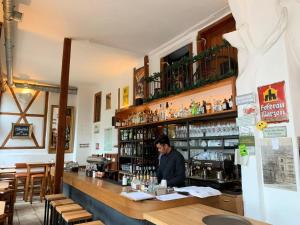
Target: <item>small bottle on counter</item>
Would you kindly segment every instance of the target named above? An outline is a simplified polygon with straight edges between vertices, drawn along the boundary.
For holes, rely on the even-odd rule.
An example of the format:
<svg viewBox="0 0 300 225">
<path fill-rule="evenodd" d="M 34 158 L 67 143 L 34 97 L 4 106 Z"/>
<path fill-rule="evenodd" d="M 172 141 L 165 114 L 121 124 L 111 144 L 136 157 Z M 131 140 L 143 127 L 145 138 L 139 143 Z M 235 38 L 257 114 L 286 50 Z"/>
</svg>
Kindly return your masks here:
<svg viewBox="0 0 300 225">
<path fill-rule="evenodd" d="M 127 186 L 127 176 L 125 174 L 122 179 L 122 186 Z"/>
</svg>

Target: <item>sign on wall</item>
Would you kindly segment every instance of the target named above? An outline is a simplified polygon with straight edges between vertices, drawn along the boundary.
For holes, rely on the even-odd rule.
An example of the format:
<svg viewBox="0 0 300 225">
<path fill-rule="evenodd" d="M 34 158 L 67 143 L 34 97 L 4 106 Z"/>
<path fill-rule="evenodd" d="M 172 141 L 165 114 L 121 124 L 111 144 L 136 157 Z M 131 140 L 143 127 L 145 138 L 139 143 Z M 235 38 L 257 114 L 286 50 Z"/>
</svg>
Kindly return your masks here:
<svg viewBox="0 0 300 225">
<path fill-rule="evenodd" d="M 260 107 L 261 120 L 269 123 L 284 122 L 288 122 L 288 115 L 286 103 L 285 92 L 285 82 L 283 81 L 259 87 L 258 88 L 258 92 Z"/>
</svg>

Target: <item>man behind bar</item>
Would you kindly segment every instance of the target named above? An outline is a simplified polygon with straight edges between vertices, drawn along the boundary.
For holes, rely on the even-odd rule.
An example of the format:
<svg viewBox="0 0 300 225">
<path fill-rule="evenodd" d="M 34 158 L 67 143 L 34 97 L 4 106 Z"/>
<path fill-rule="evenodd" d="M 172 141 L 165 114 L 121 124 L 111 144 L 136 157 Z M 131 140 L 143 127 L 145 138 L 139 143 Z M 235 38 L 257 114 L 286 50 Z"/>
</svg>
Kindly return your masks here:
<svg viewBox="0 0 300 225">
<path fill-rule="evenodd" d="M 162 179 L 167 180 L 167 185 L 170 187 L 180 187 L 185 185 L 185 163 L 184 158 L 181 153 L 180 153 L 174 149 L 172 149 L 170 145 L 170 141 L 167 135 L 161 135 L 155 142 L 155 144 L 157 148 L 161 155 L 160 157 L 160 161 L 157 176 L 160 183 Z"/>
</svg>

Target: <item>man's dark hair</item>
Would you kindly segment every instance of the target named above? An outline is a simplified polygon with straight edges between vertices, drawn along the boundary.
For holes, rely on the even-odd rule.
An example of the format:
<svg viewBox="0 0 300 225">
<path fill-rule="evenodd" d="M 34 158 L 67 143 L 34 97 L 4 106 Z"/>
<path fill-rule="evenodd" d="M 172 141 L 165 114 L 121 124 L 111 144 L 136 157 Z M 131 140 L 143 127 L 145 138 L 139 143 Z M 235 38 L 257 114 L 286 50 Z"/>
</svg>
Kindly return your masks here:
<svg viewBox="0 0 300 225">
<path fill-rule="evenodd" d="M 166 135 L 162 135 L 160 136 L 156 139 L 154 143 L 155 143 L 155 145 L 159 144 L 163 145 L 164 144 L 168 144 L 166 145 L 170 146 L 170 141 L 168 136 Z"/>
</svg>

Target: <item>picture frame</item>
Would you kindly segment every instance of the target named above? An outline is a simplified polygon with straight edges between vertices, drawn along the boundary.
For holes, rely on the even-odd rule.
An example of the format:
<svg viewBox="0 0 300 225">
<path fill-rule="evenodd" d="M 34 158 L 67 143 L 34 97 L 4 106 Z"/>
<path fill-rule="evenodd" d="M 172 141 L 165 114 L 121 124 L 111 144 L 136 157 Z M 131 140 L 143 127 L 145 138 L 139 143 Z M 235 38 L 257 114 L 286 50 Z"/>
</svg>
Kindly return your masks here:
<svg viewBox="0 0 300 225">
<path fill-rule="evenodd" d="M 14 139 L 31 139 L 31 135 L 32 135 L 33 128 L 32 124 L 28 124 L 12 123 L 11 138 Z"/>
<path fill-rule="evenodd" d="M 48 151 L 51 155 L 52 154 L 56 153 L 57 135 L 58 129 L 58 120 L 59 106 L 57 105 L 52 105 L 51 108 L 51 112 L 49 130 L 49 140 Z M 71 153 L 73 152 L 74 140 L 74 122 L 75 114 L 74 116 L 75 108 L 76 107 L 70 106 L 67 107 L 66 118 L 66 136 L 65 149 L 65 153 Z"/>
<path fill-rule="evenodd" d="M 129 106 L 129 86 L 127 86 L 123 88 L 123 96 L 122 101 L 123 99 L 122 103 L 122 107 L 126 107 Z"/>
<path fill-rule="evenodd" d="M 145 90 L 145 80 L 146 76 L 145 72 L 145 68 L 144 66 L 140 68 L 137 68 L 139 69 L 134 68 L 133 77 L 133 102 L 134 102 L 138 99 L 143 99 L 146 97 Z"/>
<path fill-rule="evenodd" d="M 106 110 L 112 109 L 111 108 L 111 93 L 107 93 L 109 94 L 106 94 Z"/>
</svg>

